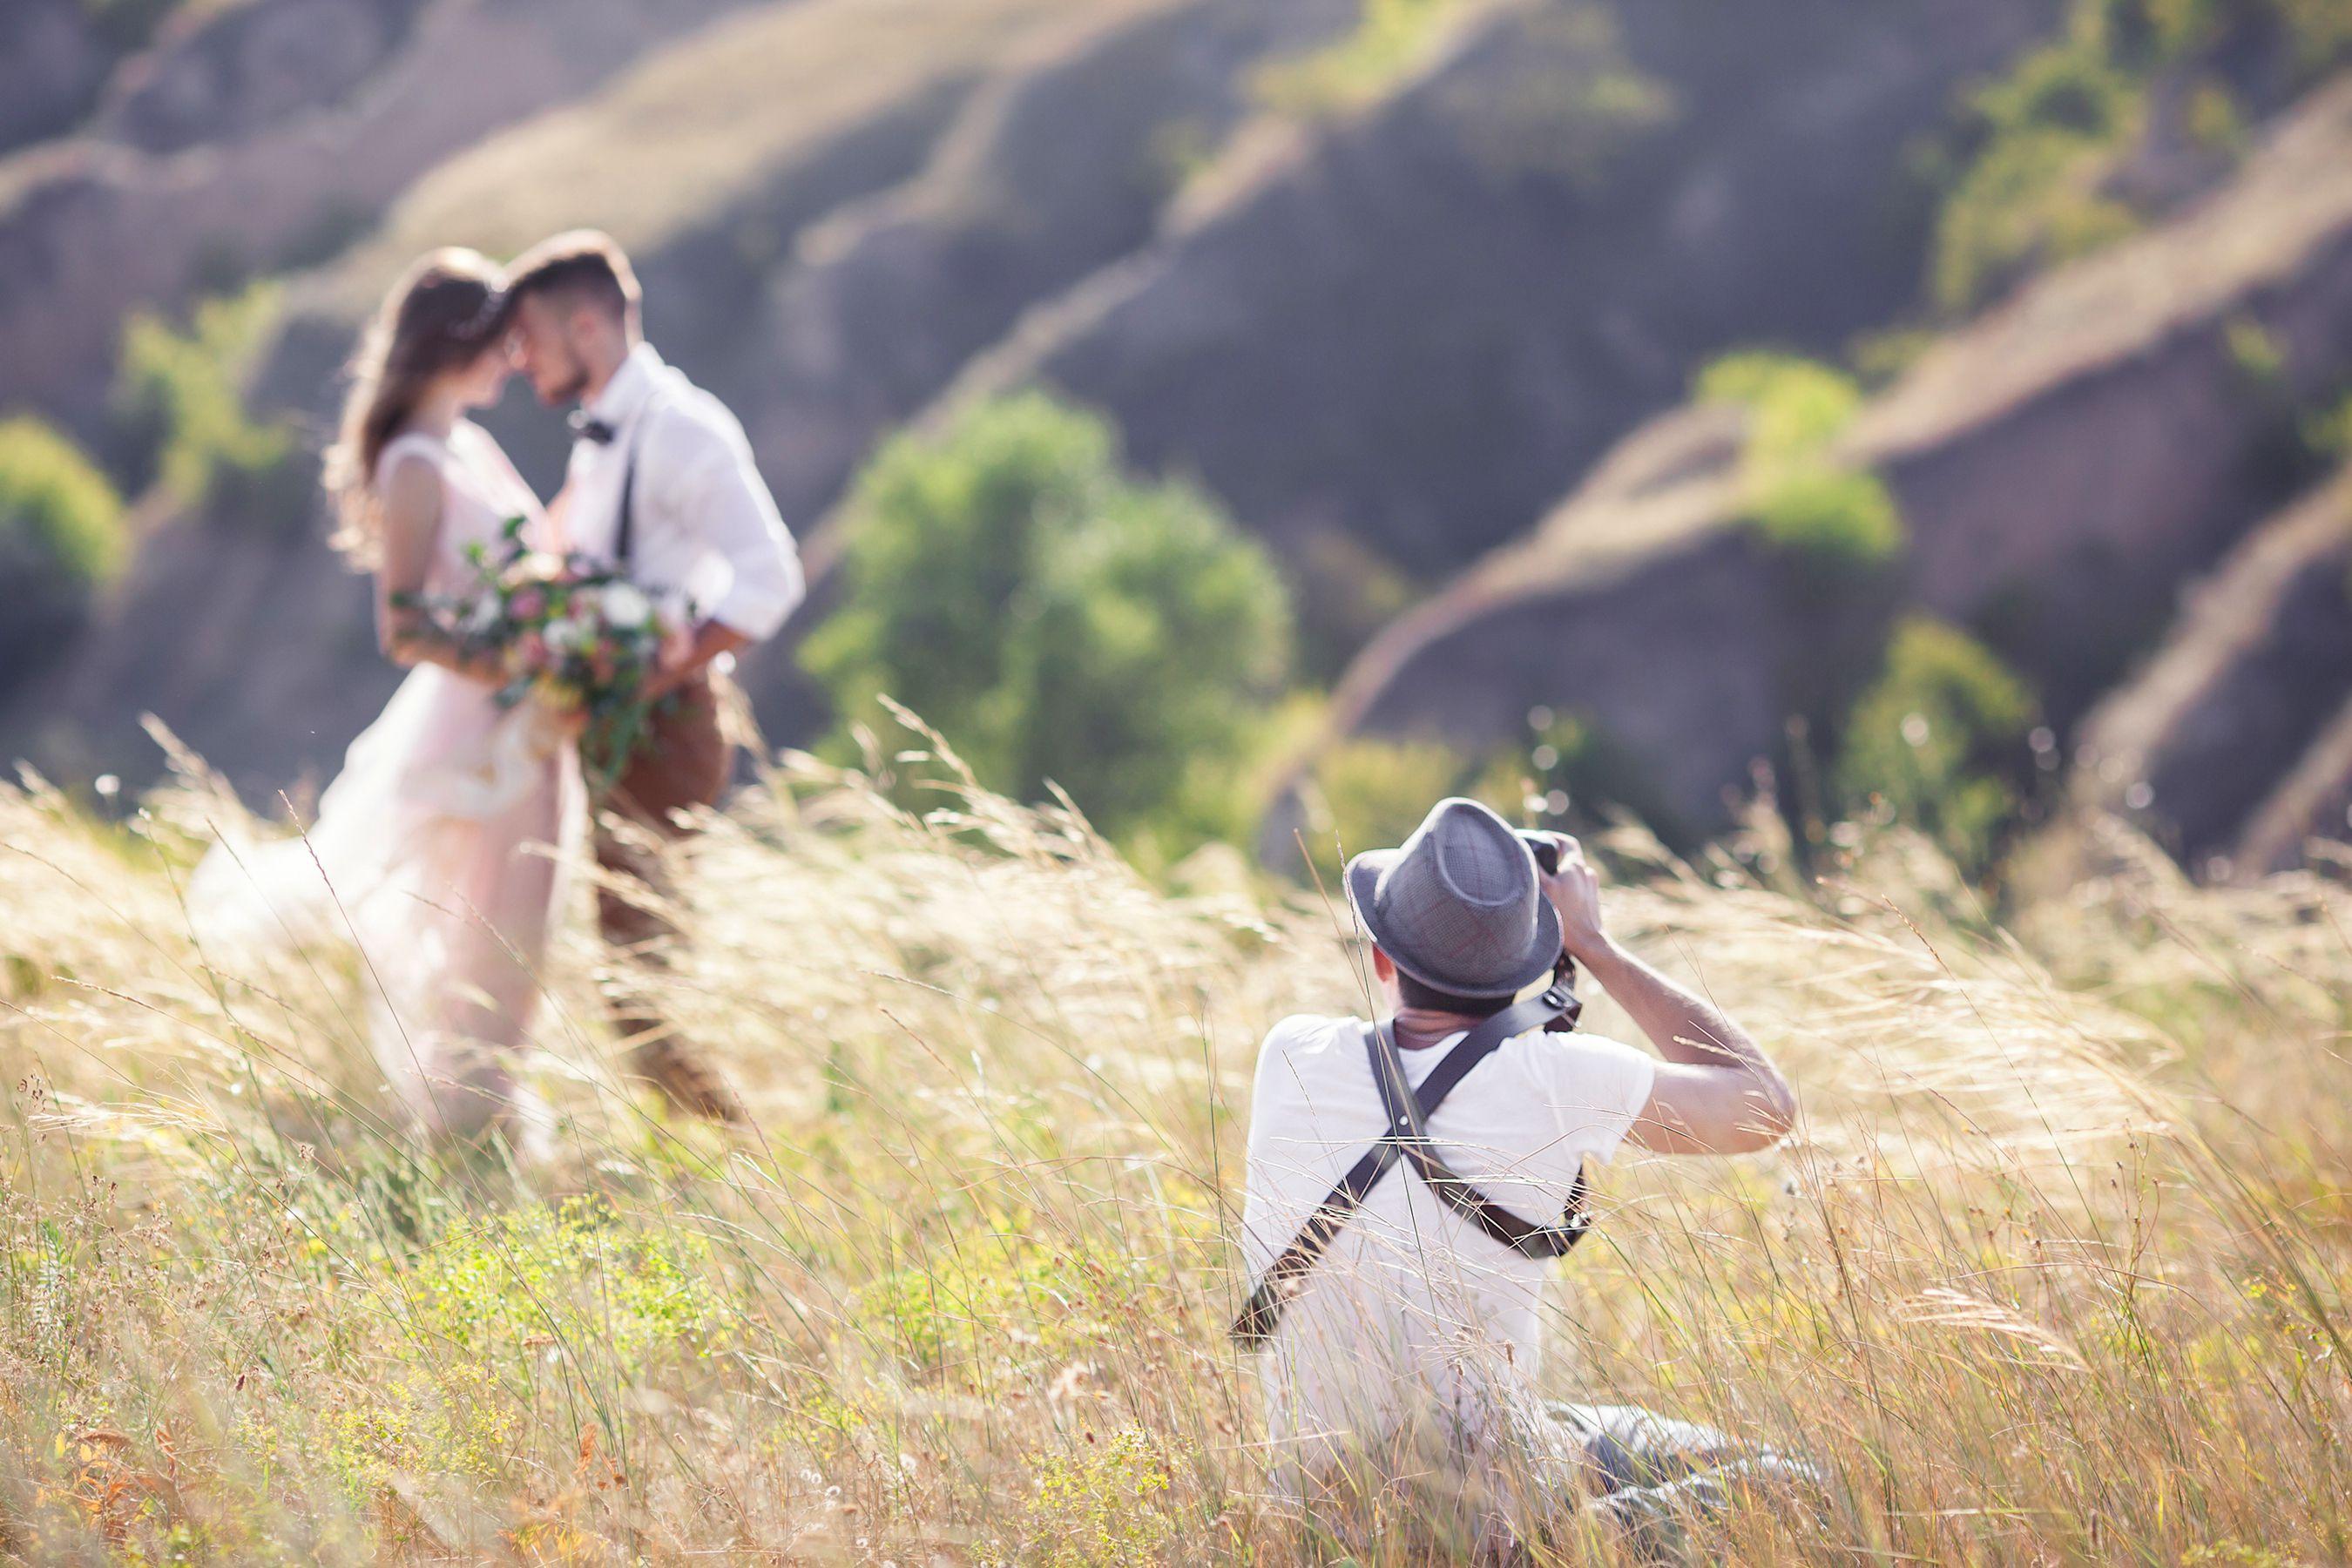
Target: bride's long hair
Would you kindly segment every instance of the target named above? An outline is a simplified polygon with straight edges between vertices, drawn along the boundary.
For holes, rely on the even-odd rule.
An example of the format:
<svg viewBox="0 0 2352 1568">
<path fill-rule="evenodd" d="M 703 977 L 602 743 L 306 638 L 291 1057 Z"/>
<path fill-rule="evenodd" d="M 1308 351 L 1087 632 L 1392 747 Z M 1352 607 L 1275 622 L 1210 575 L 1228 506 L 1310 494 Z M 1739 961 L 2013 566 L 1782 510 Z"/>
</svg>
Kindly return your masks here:
<svg viewBox="0 0 2352 1568">
<path fill-rule="evenodd" d="M 469 363 L 490 344 L 506 324 L 504 274 L 494 263 L 470 248 L 445 248 L 429 253 L 414 263 L 387 296 L 355 352 L 337 440 L 325 456 L 324 481 L 338 508 L 337 547 L 361 565 L 373 565 L 378 548 L 378 508 L 374 490 L 375 468 L 385 447 L 414 413 L 435 378 Z"/>
</svg>

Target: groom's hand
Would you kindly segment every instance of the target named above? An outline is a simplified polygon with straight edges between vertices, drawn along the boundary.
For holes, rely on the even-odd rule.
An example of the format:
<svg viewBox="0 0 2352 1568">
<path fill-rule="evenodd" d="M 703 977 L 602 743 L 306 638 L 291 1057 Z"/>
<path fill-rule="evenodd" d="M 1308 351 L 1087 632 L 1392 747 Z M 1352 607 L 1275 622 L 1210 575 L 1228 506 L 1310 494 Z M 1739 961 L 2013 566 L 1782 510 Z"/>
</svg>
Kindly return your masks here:
<svg viewBox="0 0 2352 1568">
<path fill-rule="evenodd" d="M 688 637 L 665 640 L 654 675 L 646 687 L 647 699 L 656 701 L 685 687 L 717 658 L 749 645 L 751 638 L 716 621 L 706 622 Z"/>
</svg>

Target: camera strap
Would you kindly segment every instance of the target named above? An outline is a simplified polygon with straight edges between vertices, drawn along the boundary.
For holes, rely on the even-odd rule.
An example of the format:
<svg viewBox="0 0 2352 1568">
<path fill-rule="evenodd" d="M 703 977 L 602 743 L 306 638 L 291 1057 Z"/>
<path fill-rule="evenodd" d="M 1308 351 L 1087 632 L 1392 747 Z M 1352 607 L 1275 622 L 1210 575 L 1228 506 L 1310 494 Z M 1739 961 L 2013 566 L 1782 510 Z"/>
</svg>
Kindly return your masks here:
<svg viewBox="0 0 2352 1568">
<path fill-rule="evenodd" d="M 1438 1196 L 1496 1242 L 1532 1258 L 1546 1260 L 1566 1254 L 1590 1228 L 1586 1179 L 1580 1170 L 1559 1220 L 1541 1226 L 1515 1215 L 1448 1167 L 1431 1146 L 1425 1121 L 1470 1071 L 1507 1040 L 1580 1012 L 1581 1005 L 1563 982 L 1557 981 L 1544 992 L 1492 1016 L 1465 1034 L 1416 1090 L 1409 1087 L 1403 1062 L 1388 1023 L 1363 1026 L 1368 1059 L 1388 1118 L 1388 1128 L 1316 1208 L 1297 1236 L 1260 1278 L 1228 1332 L 1244 1348 L 1260 1348 L 1271 1339 L 1284 1306 L 1302 1287 L 1304 1278 L 1381 1179 L 1402 1159 Z"/>
</svg>

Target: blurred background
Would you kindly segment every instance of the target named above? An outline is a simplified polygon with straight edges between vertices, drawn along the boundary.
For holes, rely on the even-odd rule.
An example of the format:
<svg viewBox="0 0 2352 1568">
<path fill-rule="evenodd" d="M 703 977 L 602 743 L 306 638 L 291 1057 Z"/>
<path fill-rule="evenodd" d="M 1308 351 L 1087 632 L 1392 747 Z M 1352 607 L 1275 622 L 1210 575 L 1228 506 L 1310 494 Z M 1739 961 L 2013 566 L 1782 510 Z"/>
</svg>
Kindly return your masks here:
<svg viewBox="0 0 2352 1568">
<path fill-rule="evenodd" d="M 1391 840 L 1450 789 L 1570 827 L 1630 813 L 1684 847 L 1768 809 L 1802 855 L 1829 858 L 1872 820 L 1916 824 L 1988 880 L 2085 807 L 2126 814 L 2202 878 L 2250 879 L 2352 832 L 2352 0 L 5 0 L 0 49 L 0 752 L 73 788 L 133 794 L 164 767 L 151 712 L 258 801 L 315 790 L 398 679 L 376 654 L 365 585 L 328 551 L 318 463 L 357 328 L 411 257 L 446 243 L 506 255 L 562 226 L 604 226 L 636 257 L 653 342 L 740 414 L 816 581 L 812 605 L 740 673 L 771 741 L 898 765 L 886 693 L 922 714 L 992 786 L 1039 799 L 1058 784 L 1142 865 L 1162 869 Z M 544 493 L 560 475 L 566 432 L 518 385 L 488 422 Z"/>
</svg>

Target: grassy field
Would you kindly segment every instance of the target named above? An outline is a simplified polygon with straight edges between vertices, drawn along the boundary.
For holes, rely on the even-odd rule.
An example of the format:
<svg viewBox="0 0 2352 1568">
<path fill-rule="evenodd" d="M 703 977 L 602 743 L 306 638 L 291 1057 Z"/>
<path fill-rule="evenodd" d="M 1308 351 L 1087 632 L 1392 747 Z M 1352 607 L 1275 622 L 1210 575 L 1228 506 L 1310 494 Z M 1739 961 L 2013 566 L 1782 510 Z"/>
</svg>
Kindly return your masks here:
<svg viewBox="0 0 2352 1568">
<path fill-rule="evenodd" d="M 854 778 L 794 762 L 745 795 L 698 849 L 687 886 L 698 944 L 670 1000 L 747 1081 L 761 1131 L 739 1144 L 652 1120 L 614 1089 L 589 999 L 595 953 L 577 934 L 555 957 L 540 1080 L 564 1114 L 562 1157 L 527 1173 L 436 1161 L 387 1132 L 354 1020 L 361 979 L 334 953 L 258 962 L 198 951 L 174 887 L 219 798 L 190 786 L 124 827 L 102 826 L 40 790 L 0 794 L 0 1558 L 43 1562 L 1383 1563 L 1446 1560 L 1461 1544 L 1448 1511 L 1408 1486 L 1309 1532 L 1265 1500 L 1250 1373 L 1221 1336 L 1238 1289 L 1229 1256 L 1254 1041 L 1282 1013 L 1356 1005 L 1351 954 L 1320 900 L 1234 892 L 1172 898 L 1142 884 L 1069 817 L 950 791 L 918 820 Z M 1827 884 L 1801 883 L 1768 832 L 1703 865 L 1675 864 L 1630 834 L 1611 846 L 1617 924 L 1643 952 L 1702 984 L 1793 1069 L 1808 1118 L 1782 1152 L 1708 1170 L 1657 1161 L 1610 1168 L 1600 1237 L 1563 1266 L 1544 1379 L 1554 1393 L 1634 1399 L 1802 1447 L 1833 1478 L 1822 1516 L 1744 1507 L 1702 1553 L 1743 1562 L 2325 1563 L 2347 1560 L 2352 1205 L 2343 1043 L 2352 987 L 2352 900 L 2339 879 L 2195 891 L 2140 844 L 2094 827 L 2081 847 L 2092 868 L 1998 930 L 1926 846 L 1883 834 Z M 1557 1542 L 1558 1562 L 1611 1561 L 1598 1537 Z"/>
</svg>

